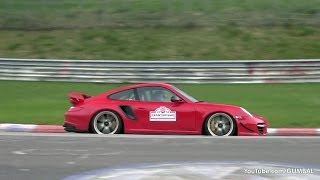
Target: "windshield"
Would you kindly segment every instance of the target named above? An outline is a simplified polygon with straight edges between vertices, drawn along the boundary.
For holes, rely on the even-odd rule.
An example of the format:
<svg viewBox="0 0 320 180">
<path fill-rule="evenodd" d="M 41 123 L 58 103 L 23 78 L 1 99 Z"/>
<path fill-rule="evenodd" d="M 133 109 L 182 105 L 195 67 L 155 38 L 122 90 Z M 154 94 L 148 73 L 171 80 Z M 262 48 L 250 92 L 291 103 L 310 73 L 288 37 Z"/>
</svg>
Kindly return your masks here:
<svg viewBox="0 0 320 180">
<path fill-rule="evenodd" d="M 173 88 L 188 99 L 193 102 L 199 102 L 199 101 L 186 93 L 178 88 L 172 85 Z"/>
</svg>

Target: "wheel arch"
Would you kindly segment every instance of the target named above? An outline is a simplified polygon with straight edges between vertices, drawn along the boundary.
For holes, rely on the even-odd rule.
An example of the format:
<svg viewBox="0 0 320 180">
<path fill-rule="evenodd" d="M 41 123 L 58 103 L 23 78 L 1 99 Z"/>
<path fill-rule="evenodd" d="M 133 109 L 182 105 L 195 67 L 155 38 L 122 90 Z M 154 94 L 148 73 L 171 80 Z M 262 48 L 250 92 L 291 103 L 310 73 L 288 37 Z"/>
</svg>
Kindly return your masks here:
<svg viewBox="0 0 320 180">
<path fill-rule="evenodd" d="M 239 135 L 238 134 L 238 123 L 231 113 L 230 113 L 226 111 L 225 111 L 217 110 L 219 111 L 215 111 L 208 113 L 202 121 L 201 132 L 202 135 L 205 135 L 205 125 L 208 118 L 214 114 L 219 113 L 224 113 L 230 116 L 235 123 L 235 129 L 236 127 L 235 136 Z"/>
<path fill-rule="evenodd" d="M 99 113 L 103 111 L 110 111 L 114 113 L 121 119 L 118 120 L 122 121 L 122 127 L 120 131 L 122 133 L 124 132 L 125 124 L 123 120 L 123 118 L 120 113 L 113 109 L 105 108 L 97 110 L 91 115 L 90 120 L 88 126 L 88 130 L 91 134 L 92 132 L 92 130 L 91 123 L 95 116 Z"/>
</svg>

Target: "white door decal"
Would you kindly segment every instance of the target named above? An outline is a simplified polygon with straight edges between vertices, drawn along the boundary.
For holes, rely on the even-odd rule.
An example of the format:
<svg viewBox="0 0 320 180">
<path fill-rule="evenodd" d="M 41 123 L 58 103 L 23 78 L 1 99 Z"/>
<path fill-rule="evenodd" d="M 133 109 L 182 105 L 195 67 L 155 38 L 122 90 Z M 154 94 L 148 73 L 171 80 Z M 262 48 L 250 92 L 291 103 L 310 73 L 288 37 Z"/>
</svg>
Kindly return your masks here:
<svg viewBox="0 0 320 180">
<path fill-rule="evenodd" d="M 176 121 L 176 111 L 172 111 L 168 108 L 164 106 L 162 106 L 158 108 L 154 111 L 150 111 L 149 116 L 150 114 L 150 121 Z"/>
</svg>

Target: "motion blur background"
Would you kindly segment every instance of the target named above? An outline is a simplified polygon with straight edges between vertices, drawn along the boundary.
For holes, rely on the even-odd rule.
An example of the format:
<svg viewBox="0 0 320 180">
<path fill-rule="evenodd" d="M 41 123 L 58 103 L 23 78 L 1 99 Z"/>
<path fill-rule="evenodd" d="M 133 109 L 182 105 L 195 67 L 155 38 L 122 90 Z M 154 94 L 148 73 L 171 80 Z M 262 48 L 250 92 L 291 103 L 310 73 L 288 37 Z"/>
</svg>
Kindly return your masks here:
<svg viewBox="0 0 320 180">
<path fill-rule="evenodd" d="M 77 59 L 126 60 L 220 60 L 291 59 L 316 59 L 320 57 L 320 0 L 219 0 L 76 0 L 61 0 L 57 1 L 47 0 L 0 0 L 0 57 L 5 58 Z M 320 85 L 316 83 L 298 84 L 181 84 L 177 85 L 199 99 L 241 105 L 254 112 L 265 116 L 271 123 L 271 127 L 319 127 Z M 0 107 L 0 122 L 55 124 L 62 124 L 64 111 L 69 107 L 66 95 L 68 91 L 78 91 L 90 94 L 95 94 L 123 84 L 66 83 L 60 82 L 40 82 L 0 81 L 1 100 Z"/>
</svg>

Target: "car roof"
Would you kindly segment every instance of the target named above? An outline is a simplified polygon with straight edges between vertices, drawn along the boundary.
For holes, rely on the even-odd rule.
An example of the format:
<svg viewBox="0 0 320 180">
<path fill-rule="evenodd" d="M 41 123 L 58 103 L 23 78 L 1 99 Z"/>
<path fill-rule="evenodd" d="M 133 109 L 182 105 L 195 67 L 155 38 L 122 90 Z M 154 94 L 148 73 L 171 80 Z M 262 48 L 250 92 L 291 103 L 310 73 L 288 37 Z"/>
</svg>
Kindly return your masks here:
<svg viewBox="0 0 320 180">
<path fill-rule="evenodd" d="M 144 82 L 146 83 L 141 83 L 133 84 L 125 86 L 123 87 L 132 88 L 142 87 L 149 86 L 157 86 L 168 87 L 172 87 L 172 85 L 168 83 L 156 82 Z"/>
</svg>

